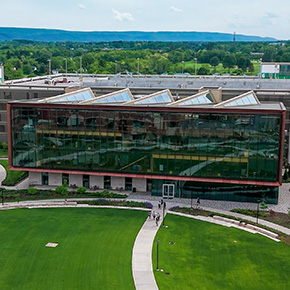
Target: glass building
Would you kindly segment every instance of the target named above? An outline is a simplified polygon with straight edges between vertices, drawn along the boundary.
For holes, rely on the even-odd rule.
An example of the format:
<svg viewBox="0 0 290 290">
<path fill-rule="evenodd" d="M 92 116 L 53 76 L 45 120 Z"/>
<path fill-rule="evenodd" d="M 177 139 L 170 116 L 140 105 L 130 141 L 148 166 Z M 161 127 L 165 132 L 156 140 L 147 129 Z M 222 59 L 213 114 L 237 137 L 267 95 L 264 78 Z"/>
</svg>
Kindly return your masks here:
<svg viewBox="0 0 290 290">
<path fill-rule="evenodd" d="M 252 200 L 259 192 L 267 195 L 273 203 L 277 198 L 277 189 L 281 182 L 285 118 L 285 109 L 282 103 L 260 103 L 253 91 L 220 103 L 217 102 L 211 92 L 207 91 L 178 100 L 174 99 L 169 90 L 163 91 L 137 98 L 127 89 L 96 97 L 89 88 L 42 100 L 12 102 L 8 104 L 9 154 L 12 169 L 26 170 L 31 171 L 31 177 L 38 184 L 60 185 L 64 177 L 69 180 L 69 184 L 83 185 L 87 187 L 97 186 L 101 188 L 121 188 L 153 192 L 151 194 L 189 197 L 192 193 L 210 198 L 242 200 Z"/>
</svg>

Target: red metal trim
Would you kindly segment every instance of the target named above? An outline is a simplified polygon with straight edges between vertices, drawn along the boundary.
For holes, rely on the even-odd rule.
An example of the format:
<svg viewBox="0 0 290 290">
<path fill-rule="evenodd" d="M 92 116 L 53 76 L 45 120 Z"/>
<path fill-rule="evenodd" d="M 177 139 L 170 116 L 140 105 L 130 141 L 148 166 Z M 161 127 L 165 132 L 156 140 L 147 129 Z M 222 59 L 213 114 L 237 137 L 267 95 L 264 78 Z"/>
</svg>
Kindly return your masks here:
<svg viewBox="0 0 290 290">
<path fill-rule="evenodd" d="M 11 113 L 10 104 L 8 103 L 6 104 L 7 112 L 7 131 L 8 155 L 8 168 L 11 169 L 12 165 L 12 142 L 11 125 Z"/>
<path fill-rule="evenodd" d="M 261 113 L 270 114 L 282 114 L 283 109 L 277 110 L 250 109 L 251 108 L 239 109 L 231 108 L 227 109 L 221 108 L 198 108 L 192 107 L 188 108 L 170 107 L 160 107 L 150 106 L 144 107 L 133 105 L 135 106 L 131 106 L 99 105 L 78 105 L 66 104 L 44 103 L 28 103 L 14 102 L 9 104 L 13 107 L 19 107 L 17 106 L 27 107 L 50 108 L 80 109 L 91 109 L 111 111 L 137 111 L 160 112 L 189 112 L 212 113 L 230 113 L 263 114 Z"/>
<path fill-rule="evenodd" d="M 103 176 L 126 177 L 138 178 L 149 179 L 161 179 L 168 180 L 191 181 L 201 182 L 218 183 L 224 183 L 237 184 L 250 185 L 273 186 L 280 186 L 279 182 L 254 181 L 246 180 L 225 179 L 209 178 L 205 178 L 185 176 L 175 176 L 159 175 L 137 174 L 127 173 L 105 172 L 83 171 L 75 170 L 49 169 L 30 168 L 22 167 L 11 167 L 12 170 L 16 170 L 36 172 L 62 173 L 73 174 L 81 174 L 90 175 Z"/>
<path fill-rule="evenodd" d="M 278 161 L 279 163 L 277 175 L 278 175 L 278 181 L 281 186 L 282 184 L 282 171 L 283 161 L 284 153 L 283 155 L 284 149 L 285 129 L 286 115 L 286 111 L 284 111 L 281 116 L 280 134 L 279 155 L 279 159 Z"/>
</svg>

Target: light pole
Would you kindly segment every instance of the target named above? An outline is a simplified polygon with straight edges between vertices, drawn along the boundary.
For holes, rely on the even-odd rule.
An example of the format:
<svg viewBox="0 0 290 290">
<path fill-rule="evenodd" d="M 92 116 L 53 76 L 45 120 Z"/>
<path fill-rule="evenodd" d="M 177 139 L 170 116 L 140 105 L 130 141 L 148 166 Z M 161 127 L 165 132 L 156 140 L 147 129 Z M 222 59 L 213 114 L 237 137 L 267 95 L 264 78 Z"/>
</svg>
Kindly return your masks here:
<svg viewBox="0 0 290 290">
<path fill-rule="evenodd" d="M 157 264 L 156 271 L 159 271 L 159 240 L 155 241 L 157 242 Z"/>
<path fill-rule="evenodd" d="M 82 57 L 79 57 L 80 63 L 80 74 L 82 74 Z"/>
<path fill-rule="evenodd" d="M 67 76 L 67 59 L 65 58 L 62 59 L 65 61 L 65 72 Z"/>
<path fill-rule="evenodd" d="M 184 72 L 184 61 L 182 61 L 182 75 Z"/>
<path fill-rule="evenodd" d="M 115 60 L 115 74 L 117 74 L 117 60 Z"/>
<path fill-rule="evenodd" d="M 48 74 L 51 75 L 51 59 L 48 59 Z"/>
<path fill-rule="evenodd" d="M 163 202 L 163 216 L 162 225 L 164 228 L 164 222 L 165 210 L 166 204 L 167 203 Z"/>
<path fill-rule="evenodd" d="M 139 60 L 141 59 L 137 58 L 137 73 L 139 76 L 139 64 L 140 66 Z"/>
<path fill-rule="evenodd" d="M 256 224 L 258 224 L 259 208 L 259 206 L 260 200 L 257 200 L 257 213 Z"/>
<path fill-rule="evenodd" d="M 193 59 L 195 60 L 195 78 L 197 74 L 197 58 Z"/>
</svg>

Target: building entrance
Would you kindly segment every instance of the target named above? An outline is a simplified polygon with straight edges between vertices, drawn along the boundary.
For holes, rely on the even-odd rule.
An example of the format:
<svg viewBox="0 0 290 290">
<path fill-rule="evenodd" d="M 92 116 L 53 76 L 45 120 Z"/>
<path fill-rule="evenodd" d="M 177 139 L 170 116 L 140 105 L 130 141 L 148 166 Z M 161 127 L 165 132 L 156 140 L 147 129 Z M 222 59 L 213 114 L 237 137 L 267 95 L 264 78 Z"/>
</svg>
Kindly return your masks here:
<svg viewBox="0 0 290 290">
<path fill-rule="evenodd" d="M 175 186 L 174 184 L 163 184 L 163 189 L 162 191 L 163 195 L 162 195 L 164 199 L 172 199 L 174 198 Z"/>
</svg>

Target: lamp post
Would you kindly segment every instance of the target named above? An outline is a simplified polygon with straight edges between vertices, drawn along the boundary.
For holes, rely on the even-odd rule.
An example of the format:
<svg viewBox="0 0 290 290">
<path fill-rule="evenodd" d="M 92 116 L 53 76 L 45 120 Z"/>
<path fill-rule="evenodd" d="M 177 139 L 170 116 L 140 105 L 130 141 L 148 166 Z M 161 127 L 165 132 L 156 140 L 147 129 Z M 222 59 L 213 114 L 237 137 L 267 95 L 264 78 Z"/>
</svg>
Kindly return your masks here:
<svg viewBox="0 0 290 290">
<path fill-rule="evenodd" d="M 164 223 L 165 209 L 165 204 L 167 203 L 163 202 L 163 213 L 162 226 L 164 227 L 165 224 Z"/>
<path fill-rule="evenodd" d="M 115 74 L 117 74 L 117 60 L 115 60 Z"/>
<path fill-rule="evenodd" d="M 4 204 L 4 189 L 2 188 L 0 188 L 1 192 L 2 204 L 3 206 Z"/>
<path fill-rule="evenodd" d="M 82 57 L 79 57 L 80 63 L 80 74 L 82 74 Z"/>
<path fill-rule="evenodd" d="M 48 59 L 48 74 L 51 75 L 51 59 Z"/>
<path fill-rule="evenodd" d="M 159 240 L 155 241 L 157 242 L 157 264 L 156 271 L 159 271 Z"/>
<path fill-rule="evenodd" d="M 65 62 L 65 72 L 67 76 L 67 58 L 63 58 L 63 59 Z"/>
<path fill-rule="evenodd" d="M 260 200 L 257 200 L 257 211 L 256 224 L 258 224 L 259 208 L 259 206 Z"/>
<path fill-rule="evenodd" d="M 193 59 L 195 60 L 195 78 L 197 74 L 197 58 Z"/>
<path fill-rule="evenodd" d="M 184 72 L 184 61 L 182 61 L 182 75 Z"/>
<path fill-rule="evenodd" d="M 137 73 L 139 76 L 140 61 L 139 63 L 140 59 L 138 57 L 137 60 Z"/>
</svg>

